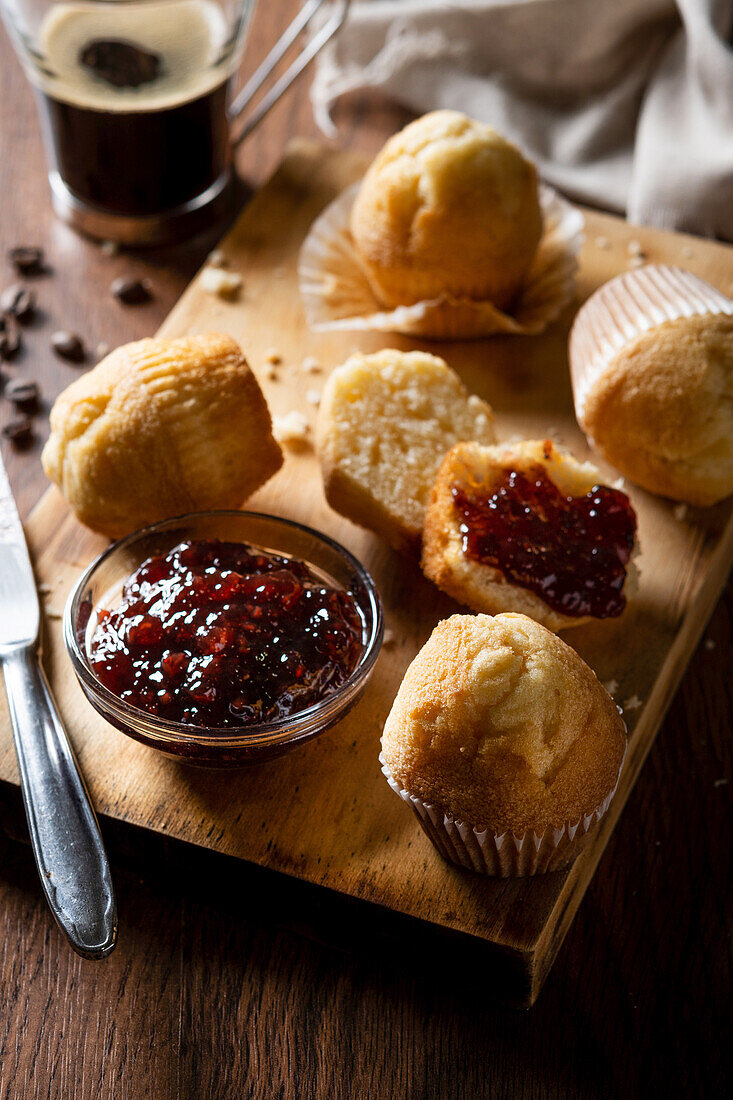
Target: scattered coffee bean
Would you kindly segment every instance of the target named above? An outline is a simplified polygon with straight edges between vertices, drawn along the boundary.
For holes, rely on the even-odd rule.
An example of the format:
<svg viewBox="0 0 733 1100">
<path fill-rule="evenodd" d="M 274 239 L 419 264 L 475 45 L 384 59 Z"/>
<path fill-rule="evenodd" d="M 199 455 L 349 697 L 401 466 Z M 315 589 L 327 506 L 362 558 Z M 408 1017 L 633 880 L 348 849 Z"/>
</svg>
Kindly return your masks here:
<svg viewBox="0 0 733 1100">
<path fill-rule="evenodd" d="M 20 284 L 13 284 L 0 295 L 0 311 L 12 315 L 20 324 L 26 324 L 32 321 L 35 311 L 35 296 L 33 291 Z"/>
<path fill-rule="evenodd" d="M 18 407 L 29 408 L 37 406 L 39 395 L 39 386 L 34 382 L 21 379 L 13 379 L 5 386 L 5 397 Z"/>
<path fill-rule="evenodd" d="M 118 300 L 127 305 L 138 305 L 150 301 L 152 296 L 149 286 L 145 281 L 129 277 L 118 277 L 111 284 L 111 292 Z"/>
<path fill-rule="evenodd" d="M 0 314 L 0 359 L 7 360 L 13 359 L 19 351 L 21 346 L 21 340 L 15 320 L 11 315 L 5 314 Z"/>
<path fill-rule="evenodd" d="M 23 246 L 18 246 L 9 250 L 8 256 L 10 261 L 19 273 L 23 275 L 37 275 L 44 271 L 44 253 L 42 249 L 37 247 Z"/>
<path fill-rule="evenodd" d="M 79 52 L 79 62 L 94 72 L 96 76 L 117 88 L 136 88 L 157 78 L 161 67 L 161 56 L 145 50 L 133 43 L 122 39 L 96 39 L 88 42 Z"/>
<path fill-rule="evenodd" d="M 78 363 L 83 362 L 86 356 L 85 348 L 82 341 L 78 335 L 65 331 L 59 331 L 54 333 L 51 339 L 51 345 L 55 353 L 60 357 L 71 362 Z"/>
<path fill-rule="evenodd" d="M 9 440 L 16 446 L 21 447 L 28 444 L 32 438 L 32 428 L 31 421 L 26 417 L 22 417 L 5 424 L 2 429 L 2 435 Z"/>
</svg>

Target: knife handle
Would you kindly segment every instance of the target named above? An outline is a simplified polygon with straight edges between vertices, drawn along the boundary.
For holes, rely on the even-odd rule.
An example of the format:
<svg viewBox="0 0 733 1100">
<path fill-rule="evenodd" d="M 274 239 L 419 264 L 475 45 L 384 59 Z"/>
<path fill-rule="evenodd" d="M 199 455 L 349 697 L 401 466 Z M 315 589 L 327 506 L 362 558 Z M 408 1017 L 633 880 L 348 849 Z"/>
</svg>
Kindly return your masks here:
<svg viewBox="0 0 733 1100">
<path fill-rule="evenodd" d="M 31 646 L 2 655 L 2 665 L 20 772 L 22 792 L 33 850 L 45 895 L 54 917 L 76 951 L 85 958 L 100 959 L 110 954 L 116 944 L 117 924 L 116 900 L 108 862 L 97 820 L 65 730 L 58 714 L 35 648 Z"/>
</svg>

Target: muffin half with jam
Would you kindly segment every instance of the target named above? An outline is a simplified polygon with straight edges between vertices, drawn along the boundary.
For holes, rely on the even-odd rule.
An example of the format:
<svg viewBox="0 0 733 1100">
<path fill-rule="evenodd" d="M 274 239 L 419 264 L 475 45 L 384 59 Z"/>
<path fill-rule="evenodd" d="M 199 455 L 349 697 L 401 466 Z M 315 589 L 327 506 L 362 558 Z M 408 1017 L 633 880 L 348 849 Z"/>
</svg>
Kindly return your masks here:
<svg viewBox="0 0 733 1100">
<path fill-rule="evenodd" d="M 636 547 L 637 519 L 627 494 L 603 483 L 599 471 L 591 464 L 581 463 L 546 439 L 496 447 L 461 442 L 450 450 L 443 461 L 434 486 L 423 532 L 422 568 L 426 576 L 447 593 L 477 611 L 492 614 L 510 611 L 522 613 L 555 631 L 597 619 L 621 616 L 634 581 L 633 555 Z"/>
</svg>

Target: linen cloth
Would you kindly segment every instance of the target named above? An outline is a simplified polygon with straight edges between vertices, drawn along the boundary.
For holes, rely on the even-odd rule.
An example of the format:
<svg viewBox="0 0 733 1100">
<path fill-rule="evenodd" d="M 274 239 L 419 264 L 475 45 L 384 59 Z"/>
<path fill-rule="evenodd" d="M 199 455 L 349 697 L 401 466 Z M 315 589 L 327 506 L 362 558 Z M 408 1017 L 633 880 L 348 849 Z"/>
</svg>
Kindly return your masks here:
<svg viewBox="0 0 733 1100">
<path fill-rule="evenodd" d="M 576 200 L 628 215 L 629 221 L 733 240 L 733 0 L 459 0 L 449 3 L 432 0 L 359 0 L 353 4 L 346 26 L 320 56 L 311 92 L 316 120 L 326 133 L 334 132 L 329 110 L 340 96 L 356 90 L 375 89 L 419 113 L 438 108 L 456 108 L 495 127 L 520 145 L 547 181 Z"/>
</svg>

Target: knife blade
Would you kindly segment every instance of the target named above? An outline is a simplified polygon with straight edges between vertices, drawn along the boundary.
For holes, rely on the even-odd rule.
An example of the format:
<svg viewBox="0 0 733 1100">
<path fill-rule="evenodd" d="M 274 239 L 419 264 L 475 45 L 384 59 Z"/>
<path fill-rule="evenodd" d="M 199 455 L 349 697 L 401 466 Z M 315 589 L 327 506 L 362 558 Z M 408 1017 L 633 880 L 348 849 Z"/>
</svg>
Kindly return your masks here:
<svg viewBox="0 0 733 1100">
<path fill-rule="evenodd" d="M 53 915 L 74 949 L 86 958 L 105 958 L 115 947 L 117 930 L 116 900 L 109 865 L 96 817 L 39 660 L 40 609 L 34 576 L 21 523 L 3 463 L 0 456 L 0 663 L 5 684 L 31 842 L 45 896 Z"/>
</svg>

